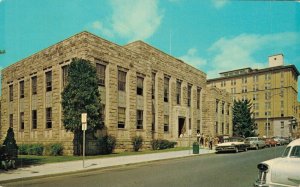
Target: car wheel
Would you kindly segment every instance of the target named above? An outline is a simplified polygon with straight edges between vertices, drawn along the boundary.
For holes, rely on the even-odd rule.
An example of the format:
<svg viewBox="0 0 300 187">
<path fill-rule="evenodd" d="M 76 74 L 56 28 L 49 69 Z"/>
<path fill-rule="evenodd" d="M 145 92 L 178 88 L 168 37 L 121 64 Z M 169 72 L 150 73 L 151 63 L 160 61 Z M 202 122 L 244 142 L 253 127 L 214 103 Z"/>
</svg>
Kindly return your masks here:
<svg viewBox="0 0 300 187">
<path fill-rule="evenodd" d="M 246 152 L 249 150 L 246 148 L 243 150 Z"/>
<path fill-rule="evenodd" d="M 239 152 L 238 148 L 235 148 L 235 153 L 238 153 Z"/>
<path fill-rule="evenodd" d="M 255 148 L 257 151 L 259 148 L 257 144 Z"/>
</svg>

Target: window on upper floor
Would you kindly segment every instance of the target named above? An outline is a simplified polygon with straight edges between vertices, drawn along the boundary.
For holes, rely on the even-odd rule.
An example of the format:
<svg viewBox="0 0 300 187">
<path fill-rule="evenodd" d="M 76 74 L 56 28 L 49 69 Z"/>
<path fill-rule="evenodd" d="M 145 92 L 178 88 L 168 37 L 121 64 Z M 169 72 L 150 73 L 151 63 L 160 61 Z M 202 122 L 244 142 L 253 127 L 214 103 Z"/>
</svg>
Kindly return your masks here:
<svg viewBox="0 0 300 187">
<path fill-rule="evenodd" d="M 156 73 L 152 72 L 152 99 L 155 99 L 155 81 Z"/>
<path fill-rule="evenodd" d="M 168 102 L 169 98 L 169 78 L 168 77 L 164 77 L 164 102 Z"/>
<path fill-rule="evenodd" d="M 36 95 L 37 93 L 37 76 L 33 76 L 32 78 L 31 76 L 31 83 L 32 95 Z"/>
<path fill-rule="evenodd" d="M 187 100 L 187 106 L 190 107 L 191 105 L 191 95 L 192 85 L 188 85 L 187 96 L 188 97 Z"/>
<path fill-rule="evenodd" d="M 20 98 L 24 98 L 24 81 L 20 81 L 19 83 L 20 93 Z"/>
<path fill-rule="evenodd" d="M 13 85 L 9 85 L 9 101 L 13 101 Z"/>
<path fill-rule="evenodd" d="M 121 91 L 126 91 L 126 72 L 119 70 L 118 73 L 118 90 Z"/>
<path fill-rule="evenodd" d="M 52 71 L 49 71 L 45 73 L 46 77 L 46 92 L 52 91 Z"/>
<path fill-rule="evenodd" d="M 32 129 L 37 129 L 37 110 L 32 110 Z"/>
<path fill-rule="evenodd" d="M 197 109 L 200 109 L 201 99 L 201 88 L 197 88 Z"/>
<path fill-rule="evenodd" d="M 137 90 L 137 95 L 141 95 L 142 97 L 143 93 L 143 86 L 144 78 L 142 77 L 137 77 L 137 85 L 136 92 Z"/>
<path fill-rule="evenodd" d="M 104 88 L 105 84 L 105 74 L 106 66 L 102 64 L 96 63 L 96 71 L 98 79 L 98 85 L 103 86 Z"/>
<path fill-rule="evenodd" d="M 176 101 L 179 106 L 181 103 L 181 80 L 177 80 L 176 85 Z"/>
<path fill-rule="evenodd" d="M 69 65 L 66 65 L 62 67 L 62 87 L 64 88 L 68 83 L 68 79 L 69 69 Z"/>
</svg>

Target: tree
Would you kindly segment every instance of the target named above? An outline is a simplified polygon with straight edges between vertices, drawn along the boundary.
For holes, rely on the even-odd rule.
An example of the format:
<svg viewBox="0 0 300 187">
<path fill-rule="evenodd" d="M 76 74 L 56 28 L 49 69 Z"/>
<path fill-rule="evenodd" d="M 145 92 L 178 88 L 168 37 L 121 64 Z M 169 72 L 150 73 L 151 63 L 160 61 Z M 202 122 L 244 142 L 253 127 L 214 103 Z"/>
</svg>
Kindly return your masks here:
<svg viewBox="0 0 300 187">
<path fill-rule="evenodd" d="M 18 147 L 16 143 L 16 141 L 14 137 L 14 133 L 13 128 L 9 127 L 8 131 L 7 129 L 7 134 L 3 143 L 3 146 L 5 146 L 4 151 L 5 149 L 5 151 L 9 156 L 16 157 L 18 153 Z"/>
<path fill-rule="evenodd" d="M 82 141 L 81 116 L 82 113 L 87 113 L 87 134 L 94 135 L 94 132 L 98 129 L 102 129 L 104 125 L 103 126 L 101 111 L 100 98 L 100 94 L 98 88 L 98 81 L 95 67 L 87 60 L 80 59 L 74 58 L 70 64 L 68 70 L 67 84 L 62 93 L 63 122 L 65 129 L 74 133 L 74 142 L 77 146 L 76 147 L 76 152 L 75 149 L 73 154 L 80 155 L 80 149 L 79 145 L 82 145 Z"/>
<path fill-rule="evenodd" d="M 234 101 L 233 112 L 233 134 L 236 136 L 247 137 L 252 136 L 256 136 L 255 129 L 256 131 L 256 127 L 254 123 L 254 119 L 250 117 L 252 116 L 252 114 L 251 110 L 252 106 L 252 103 L 247 99 L 242 101 L 241 100 L 235 101 L 237 100 Z"/>
</svg>

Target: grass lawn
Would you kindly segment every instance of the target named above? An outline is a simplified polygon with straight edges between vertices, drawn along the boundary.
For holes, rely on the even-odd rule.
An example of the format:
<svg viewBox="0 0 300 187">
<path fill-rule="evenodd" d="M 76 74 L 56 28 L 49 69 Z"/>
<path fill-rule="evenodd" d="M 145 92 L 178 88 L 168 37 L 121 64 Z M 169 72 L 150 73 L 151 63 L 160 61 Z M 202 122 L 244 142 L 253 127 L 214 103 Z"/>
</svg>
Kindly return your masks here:
<svg viewBox="0 0 300 187">
<path fill-rule="evenodd" d="M 82 156 L 45 156 L 25 155 L 19 155 L 17 161 L 17 167 L 24 167 L 34 165 L 39 165 L 43 164 L 52 163 L 62 162 L 71 161 L 82 160 Z M 174 148 L 161 150 L 147 150 L 136 152 L 122 152 L 106 155 L 86 156 L 85 159 L 105 158 L 110 157 L 126 156 L 133 155 L 148 154 L 165 152 L 176 151 L 187 150 L 191 148 L 185 147 L 178 147 Z"/>
</svg>

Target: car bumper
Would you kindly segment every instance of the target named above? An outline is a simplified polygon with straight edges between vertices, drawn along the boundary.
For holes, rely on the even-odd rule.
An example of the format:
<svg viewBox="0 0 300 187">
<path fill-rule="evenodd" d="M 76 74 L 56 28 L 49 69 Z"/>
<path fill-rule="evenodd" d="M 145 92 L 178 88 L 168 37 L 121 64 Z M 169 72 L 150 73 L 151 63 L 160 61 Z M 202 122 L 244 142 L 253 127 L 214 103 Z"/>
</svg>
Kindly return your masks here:
<svg viewBox="0 0 300 187">
<path fill-rule="evenodd" d="M 236 147 L 217 147 L 215 148 L 216 152 L 224 152 L 235 151 L 236 149 Z"/>
</svg>

